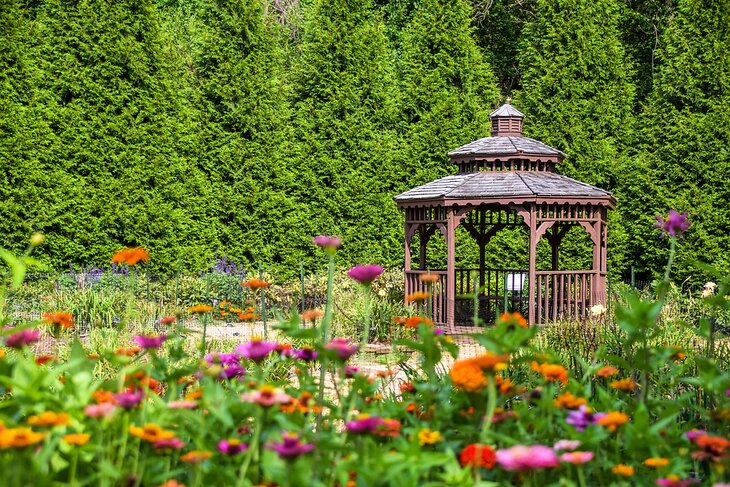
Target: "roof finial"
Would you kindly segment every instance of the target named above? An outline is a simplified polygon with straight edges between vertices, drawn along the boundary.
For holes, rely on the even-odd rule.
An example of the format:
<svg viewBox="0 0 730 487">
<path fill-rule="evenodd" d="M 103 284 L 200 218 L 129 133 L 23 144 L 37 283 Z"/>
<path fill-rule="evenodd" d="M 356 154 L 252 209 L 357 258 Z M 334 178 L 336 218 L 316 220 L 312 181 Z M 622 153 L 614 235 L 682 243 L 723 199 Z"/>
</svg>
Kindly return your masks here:
<svg viewBox="0 0 730 487">
<path fill-rule="evenodd" d="M 506 104 L 510 104 L 512 99 L 511 96 L 508 96 L 505 101 Z"/>
</svg>

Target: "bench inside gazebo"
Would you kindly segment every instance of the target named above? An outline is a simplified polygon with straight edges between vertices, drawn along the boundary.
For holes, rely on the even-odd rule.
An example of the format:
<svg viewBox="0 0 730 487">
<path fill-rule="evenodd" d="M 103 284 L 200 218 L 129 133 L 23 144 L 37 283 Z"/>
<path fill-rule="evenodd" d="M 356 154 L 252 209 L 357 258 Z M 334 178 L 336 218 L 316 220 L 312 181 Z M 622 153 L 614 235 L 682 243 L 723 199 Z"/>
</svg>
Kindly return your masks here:
<svg viewBox="0 0 730 487">
<path fill-rule="evenodd" d="M 395 197 L 398 208 L 405 210 L 405 294 L 428 288 L 418 277 L 427 272 L 440 277 L 433 289 L 432 310 L 434 323 L 453 331 L 459 326 L 473 325 L 474 291 L 476 287 L 480 319 L 489 324 L 500 310 L 520 311 L 527 316 L 530 326 L 560 319 L 584 319 L 593 305 L 606 303 L 606 258 L 607 210 L 615 208 L 616 200 L 607 191 L 556 173 L 556 166 L 565 158 L 565 154 L 536 140 L 522 136 L 523 114 L 510 105 L 509 101 L 491 114 L 492 136 L 477 140 L 449 152 L 450 162 L 458 166 L 458 172 L 407 191 Z M 527 268 L 491 268 L 487 266 L 486 251 L 490 240 L 501 230 L 524 227 L 528 236 Z M 592 244 L 592 264 L 589 269 L 559 270 L 560 246 L 568 231 L 578 226 L 586 232 Z M 462 227 L 478 246 L 478 268 L 456 268 L 456 231 Z M 438 234 L 446 241 L 446 267 L 433 269 L 427 267 L 428 242 Z M 537 247 L 543 236 L 550 246 L 552 256 L 550 270 L 537 270 Z M 416 236 L 418 241 L 418 261 L 414 267 L 412 244 Z"/>
</svg>

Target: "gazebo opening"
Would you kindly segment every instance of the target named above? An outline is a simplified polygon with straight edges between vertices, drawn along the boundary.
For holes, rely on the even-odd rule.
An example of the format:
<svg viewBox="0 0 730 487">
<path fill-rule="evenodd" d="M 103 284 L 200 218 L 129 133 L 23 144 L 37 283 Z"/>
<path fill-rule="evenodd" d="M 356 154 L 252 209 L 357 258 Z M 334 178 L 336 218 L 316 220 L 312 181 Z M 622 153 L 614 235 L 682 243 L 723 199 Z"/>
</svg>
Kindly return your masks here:
<svg viewBox="0 0 730 487">
<path fill-rule="evenodd" d="M 426 289 L 419 276 L 428 272 L 439 275 L 439 281 L 434 289 L 433 319 L 436 324 L 452 329 L 473 324 L 475 289 L 477 293 L 478 315 L 483 322 L 490 324 L 501 311 L 519 311 L 527 316 L 530 324 L 540 324 L 559 319 L 583 319 L 594 304 L 605 304 L 607 210 L 615 208 L 615 199 L 606 191 L 558 174 L 556 168 L 566 155 L 538 141 L 522 136 L 523 115 L 508 102 L 491 114 L 493 135 L 467 144 L 449 153 L 450 161 L 458 167 L 458 173 L 410 190 L 395 197 L 397 205 L 405 211 L 405 293 Z"/>
</svg>

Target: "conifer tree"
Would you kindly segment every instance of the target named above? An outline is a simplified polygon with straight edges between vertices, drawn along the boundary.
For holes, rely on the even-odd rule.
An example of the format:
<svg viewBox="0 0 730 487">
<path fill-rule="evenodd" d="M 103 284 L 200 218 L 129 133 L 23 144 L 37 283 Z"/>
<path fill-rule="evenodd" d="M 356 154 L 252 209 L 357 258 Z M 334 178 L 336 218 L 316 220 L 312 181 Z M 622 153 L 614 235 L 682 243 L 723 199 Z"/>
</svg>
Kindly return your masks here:
<svg viewBox="0 0 730 487">
<path fill-rule="evenodd" d="M 666 245 L 658 245 L 653 224 L 655 214 L 665 214 L 670 207 L 688 213 L 693 224 L 679 247 L 677 262 L 679 279 L 692 278 L 696 284 L 706 278 L 705 272 L 694 267 L 697 261 L 711 262 L 727 272 L 730 267 L 730 213 L 727 208 L 730 197 L 730 162 L 727 155 L 730 144 L 730 7 L 729 1 L 683 0 L 678 3 L 676 16 L 671 20 L 662 40 L 653 92 L 646 110 L 639 157 L 647 174 L 647 190 L 633 200 L 634 213 L 630 216 L 640 223 L 633 235 L 634 252 L 649 269 L 659 269 L 666 254 Z"/>
</svg>

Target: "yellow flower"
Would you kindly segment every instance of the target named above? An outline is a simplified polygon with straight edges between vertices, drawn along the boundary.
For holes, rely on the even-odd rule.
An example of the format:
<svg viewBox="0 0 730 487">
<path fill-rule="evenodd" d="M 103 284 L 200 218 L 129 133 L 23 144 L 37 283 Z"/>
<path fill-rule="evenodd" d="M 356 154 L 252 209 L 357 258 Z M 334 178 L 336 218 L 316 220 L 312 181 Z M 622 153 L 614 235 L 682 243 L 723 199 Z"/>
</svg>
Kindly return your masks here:
<svg viewBox="0 0 730 487">
<path fill-rule="evenodd" d="M 439 431 L 433 431 L 427 428 L 424 428 L 419 431 L 418 436 L 420 446 L 427 445 L 432 445 L 443 440 Z"/>
<path fill-rule="evenodd" d="M 28 420 L 28 424 L 34 426 L 63 426 L 69 424 L 70 418 L 67 413 L 56 413 L 49 410 L 38 415 L 31 416 Z"/>
<path fill-rule="evenodd" d="M 626 477 L 632 476 L 634 473 L 634 468 L 630 466 L 623 464 L 617 464 L 611 469 L 614 474 Z"/>
<path fill-rule="evenodd" d="M 658 468 L 667 466 L 669 464 L 669 460 L 667 458 L 659 457 L 651 457 L 653 458 L 649 458 L 644 461 L 644 465 L 648 466 L 649 467 Z"/>
<path fill-rule="evenodd" d="M 86 444 L 90 438 L 90 434 L 78 433 L 74 433 L 72 434 L 68 434 L 63 436 L 63 441 L 69 444 L 76 445 L 80 446 Z"/>
<path fill-rule="evenodd" d="M 617 390 L 626 392 L 630 392 L 634 390 L 637 384 L 630 378 L 628 377 L 623 379 L 613 381 L 609 383 L 609 387 Z"/>
<path fill-rule="evenodd" d="M 170 439 L 175 437 L 175 432 L 164 430 L 159 425 L 152 423 L 144 424 L 144 427 L 132 426 L 129 427 L 129 433 L 146 441 L 153 443 L 165 439 Z"/>
</svg>

